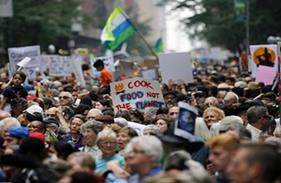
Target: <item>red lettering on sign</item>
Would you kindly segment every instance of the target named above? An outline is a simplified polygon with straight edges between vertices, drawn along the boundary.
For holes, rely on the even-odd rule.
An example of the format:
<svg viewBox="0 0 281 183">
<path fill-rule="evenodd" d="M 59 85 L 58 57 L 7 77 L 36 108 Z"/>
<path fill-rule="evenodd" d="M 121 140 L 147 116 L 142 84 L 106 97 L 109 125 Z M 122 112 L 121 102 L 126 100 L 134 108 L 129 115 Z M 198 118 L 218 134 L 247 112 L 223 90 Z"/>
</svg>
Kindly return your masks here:
<svg viewBox="0 0 281 183">
<path fill-rule="evenodd" d="M 129 81 L 128 86 L 129 89 L 141 87 L 147 88 L 154 89 L 151 85 L 151 82 L 149 82 L 144 80 L 140 81 L 138 80 L 134 82 L 130 82 Z"/>
<path fill-rule="evenodd" d="M 159 98 L 160 93 L 159 95 L 159 93 L 151 92 L 147 92 L 147 97 L 155 98 Z"/>
<path fill-rule="evenodd" d="M 131 108 L 130 103 L 126 103 L 124 104 L 118 104 L 115 106 L 117 110 L 126 109 L 126 110 L 130 110 Z"/>
</svg>

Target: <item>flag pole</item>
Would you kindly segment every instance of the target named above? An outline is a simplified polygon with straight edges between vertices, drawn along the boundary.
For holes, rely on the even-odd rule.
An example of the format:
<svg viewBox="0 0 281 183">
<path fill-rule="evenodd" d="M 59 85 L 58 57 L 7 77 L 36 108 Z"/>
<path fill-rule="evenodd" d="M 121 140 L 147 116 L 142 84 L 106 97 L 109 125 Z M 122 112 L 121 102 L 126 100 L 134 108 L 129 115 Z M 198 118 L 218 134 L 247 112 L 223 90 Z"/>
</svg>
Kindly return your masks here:
<svg viewBox="0 0 281 183">
<path fill-rule="evenodd" d="M 146 40 L 141 32 L 139 32 L 137 28 L 133 22 L 131 20 L 127 14 L 122 11 L 120 12 L 126 17 L 128 17 L 131 24 L 134 29 L 138 34 L 142 40 L 143 40 L 145 44 L 149 49 L 154 56 L 155 56 L 157 61 L 159 62 L 159 58 L 155 51 L 153 49 Z"/>
</svg>

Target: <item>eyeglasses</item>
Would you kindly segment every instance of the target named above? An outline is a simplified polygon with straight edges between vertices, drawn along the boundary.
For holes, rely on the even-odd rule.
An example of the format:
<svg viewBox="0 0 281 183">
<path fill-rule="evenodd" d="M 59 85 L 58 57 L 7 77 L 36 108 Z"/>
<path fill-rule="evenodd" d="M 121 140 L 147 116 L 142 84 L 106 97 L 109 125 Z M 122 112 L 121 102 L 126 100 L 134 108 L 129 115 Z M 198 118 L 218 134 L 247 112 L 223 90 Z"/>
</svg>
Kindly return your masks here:
<svg viewBox="0 0 281 183">
<path fill-rule="evenodd" d="M 61 101 L 61 99 L 67 99 L 71 97 L 66 96 L 60 96 L 58 97 Z"/>
</svg>

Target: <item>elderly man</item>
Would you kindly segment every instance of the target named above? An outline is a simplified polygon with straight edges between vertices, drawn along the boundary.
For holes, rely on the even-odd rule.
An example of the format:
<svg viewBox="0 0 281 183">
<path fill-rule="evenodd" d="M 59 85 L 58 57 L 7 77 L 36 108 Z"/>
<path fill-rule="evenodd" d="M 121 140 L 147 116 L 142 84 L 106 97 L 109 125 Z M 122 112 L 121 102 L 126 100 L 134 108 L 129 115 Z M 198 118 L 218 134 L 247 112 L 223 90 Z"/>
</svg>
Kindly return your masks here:
<svg viewBox="0 0 281 183">
<path fill-rule="evenodd" d="M 93 108 L 94 109 L 89 110 L 89 112 L 87 114 L 86 119 L 88 120 L 97 119 L 95 118 L 100 117 L 104 114 L 101 112 L 101 110 Z"/>
<path fill-rule="evenodd" d="M 128 147 L 130 149 L 129 152 L 126 157 L 126 165 L 128 165 L 132 171 L 132 175 L 133 176 L 129 177 L 128 182 L 132 182 L 136 183 L 143 182 L 143 179 L 148 176 L 153 176 L 161 172 L 160 162 L 162 155 L 163 151 L 162 144 L 160 140 L 154 136 L 140 136 L 132 139 L 126 148 L 128 151 Z"/>
<path fill-rule="evenodd" d="M 269 114 L 267 108 L 263 106 L 252 106 L 247 110 L 247 114 L 248 124 L 246 128 L 251 132 L 252 140 L 253 141 L 257 141 L 261 140 L 263 133 L 267 133 L 266 132 L 270 125 L 270 121 L 273 117 L 270 115 Z"/>
<path fill-rule="evenodd" d="M 59 95 L 59 105 L 62 106 L 72 106 L 72 105 L 74 102 L 74 98 L 71 93 L 66 91 L 62 91 Z"/>
</svg>

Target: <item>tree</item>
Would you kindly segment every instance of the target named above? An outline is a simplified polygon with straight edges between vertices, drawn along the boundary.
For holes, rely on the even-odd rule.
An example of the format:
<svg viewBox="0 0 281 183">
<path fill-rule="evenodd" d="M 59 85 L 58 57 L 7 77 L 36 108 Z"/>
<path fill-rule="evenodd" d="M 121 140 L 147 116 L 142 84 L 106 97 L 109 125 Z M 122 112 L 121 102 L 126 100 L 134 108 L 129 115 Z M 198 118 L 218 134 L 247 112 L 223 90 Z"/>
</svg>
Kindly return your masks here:
<svg viewBox="0 0 281 183">
<path fill-rule="evenodd" d="M 79 15 L 78 5 L 80 5 L 80 0 L 47 0 L 49 1 L 41 0 L 18 0 L 13 2 L 14 16 L 11 18 L 0 19 L 0 34 L 4 35 L 4 44 L 5 48 L 18 46 L 35 45 L 47 45 L 55 42 L 58 37 L 67 37 L 71 36 L 71 28 L 72 20 Z"/>
<path fill-rule="evenodd" d="M 198 37 L 205 40 L 213 46 L 221 46 L 235 52 L 245 48 L 245 15 L 242 15 L 242 21 L 234 7 L 234 0 L 179 0 L 175 1 L 169 0 L 163 0 L 163 3 L 172 3 L 174 10 L 177 9 L 181 10 L 188 9 L 194 13 L 193 15 L 182 20 L 182 22 L 186 25 L 187 33 L 192 37 Z M 250 44 L 259 44 L 266 43 L 266 38 L 270 35 L 280 35 L 281 27 L 278 22 L 281 14 L 281 1 L 267 0 L 268 1 L 254 0 L 244 0 L 244 1 L 249 1 L 250 5 Z"/>
</svg>

